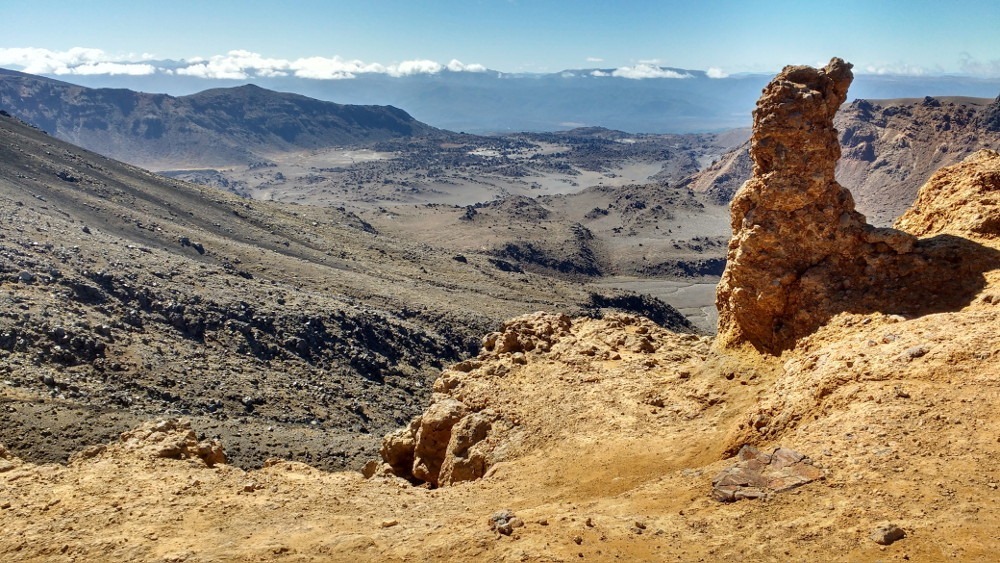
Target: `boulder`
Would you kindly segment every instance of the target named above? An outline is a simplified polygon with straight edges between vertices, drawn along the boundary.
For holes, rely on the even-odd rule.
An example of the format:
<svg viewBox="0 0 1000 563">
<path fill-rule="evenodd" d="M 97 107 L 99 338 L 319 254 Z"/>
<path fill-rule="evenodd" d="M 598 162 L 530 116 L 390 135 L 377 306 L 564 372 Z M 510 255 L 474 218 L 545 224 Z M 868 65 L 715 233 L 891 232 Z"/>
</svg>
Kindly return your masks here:
<svg viewBox="0 0 1000 563">
<path fill-rule="evenodd" d="M 483 413 L 472 413 L 462 419 L 453 427 L 445 458 L 442 464 L 439 479 L 439 485 L 451 485 L 459 482 L 475 480 L 486 474 L 488 454 L 481 448 L 476 447 L 486 438 L 491 428 L 491 419 Z"/>
<path fill-rule="evenodd" d="M 882 545 L 889 545 L 905 537 L 905 531 L 897 525 L 890 523 L 883 523 L 875 528 L 869 536 L 876 543 Z"/>
<path fill-rule="evenodd" d="M 452 437 L 452 429 L 467 413 L 466 405 L 457 400 L 446 396 L 442 396 L 433 401 L 430 406 L 420 418 L 419 425 L 415 438 L 414 461 L 412 473 L 413 477 L 433 485 L 437 485 L 441 467 L 445 460 L 447 449 Z"/>
</svg>

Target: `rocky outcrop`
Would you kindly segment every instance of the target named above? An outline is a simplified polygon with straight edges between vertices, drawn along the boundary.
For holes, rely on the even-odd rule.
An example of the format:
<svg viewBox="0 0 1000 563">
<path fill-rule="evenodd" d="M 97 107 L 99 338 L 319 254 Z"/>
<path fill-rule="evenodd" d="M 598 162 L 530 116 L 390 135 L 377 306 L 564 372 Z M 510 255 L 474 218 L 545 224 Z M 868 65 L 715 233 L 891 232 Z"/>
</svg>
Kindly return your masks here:
<svg viewBox="0 0 1000 563">
<path fill-rule="evenodd" d="M 490 452 L 483 443 L 497 418 L 493 411 L 471 412 L 467 405 L 446 394 L 435 393 L 431 404 L 423 414 L 413 419 L 409 425 L 385 436 L 380 452 L 383 462 L 382 467 L 366 470 L 366 474 L 396 475 L 418 483 L 426 483 L 432 486 L 444 486 L 477 479 L 484 476 L 490 461 Z"/>
<path fill-rule="evenodd" d="M 70 458 L 70 462 L 79 462 L 86 459 L 116 453 L 142 458 L 155 459 L 160 458 L 181 460 L 186 459 L 200 460 L 210 467 L 227 461 L 222 445 L 218 440 L 199 440 L 188 419 L 167 419 L 147 422 L 134 430 L 122 433 L 118 442 L 107 446 L 96 446 L 83 450 Z"/>
<path fill-rule="evenodd" d="M 980 125 L 986 130 L 995 132 L 1000 131 L 1000 96 L 995 101 L 986 108 L 983 111 L 980 115 Z"/>
<path fill-rule="evenodd" d="M 722 471 L 712 482 L 712 497 L 722 502 L 731 502 L 743 499 L 765 498 L 770 494 L 784 492 L 821 478 L 823 474 L 821 470 L 812 464 L 811 460 L 802 454 L 791 449 L 779 447 L 765 453 L 754 446 L 743 446 L 738 455 L 736 464 Z"/>
<path fill-rule="evenodd" d="M 755 111 L 751 151 L 754 175 L 739 191 L 732 202 L 732 230 L 727 266 L 717 291 L 720 346 L 748 344 L 761 351 L 778 355 L 839 312 L 888 312 L 912 316 L 951 310 L 964 304 L 983 286 L 982 272 L 990 268 L 986 250 L 956 238 L 920 241 L 904 231 L 871 227 L 855 209 L 853 198 L 833 177 L 841 151 L 832 117 L 844 101 L 852 78 L 851 65 L 836 57 L 823 69 L 800 66 L 786 67 L 765 89 Z"/>
<path fill-rule="evenodd" d="M 721 397 L 695 383 L 696 391 L 684 384 L 662 388 L 649 376 L 662 362 L 678 363 L 677 380 L 687 382 L 706 359 L 710 338 L 666 329 L 647 318 L 619 313 L 604 313 L 603 318 L 571 317 L 560 314 L 538 312 L 510 319 L 499 330 L 484 337 L 479 355 L 446 368 L 435 382 L 429 407 L 405 427 L 384 436 L 380 452 L 382 461 L 368 463 L 363 472 L 367 477 L 394 475 L 415 483 L 444 487 L 485 477 L 498 463 L 511 461 L 541 445 L 540 440 L 572 440 L 578 427 L 599 423 L 605 428 L 616 428 L 615 432 L 635 433 L 652 411 L 667 408 L 685 418 L 719 403 Z M 594 394 L 613 396 L 617 405 L 610 411 L 590 401 Z M 607 367 L 624 365 L 622 375 L 608 376 Z"/>
<path fill-rule="evenodd" d="M 895 227 L 920 236 L 925 236 L 951 232 L 961 235 L 994 238 L 1000 236 L 1000 155 L 997 151 L 984 149 L 971 155 L 961 163 L 940 170 L 932 176 L 919 192 L 916 202 L 896 223 Z M 974 209 L 969 209 L 969 202 L 974 202 Z"/>
<path fill-rule="evenodd" d="M 435 384 L 430 406 L 407 426 L 385 436 L 380 450 L 383 466 L 365 471 L 371 474 L 390 474 L 433 486 L 446 486 L 483 477 L 493 460 L 492 444 L 488 439 L 491 431 L 501 432 L 511 424 L 492 409 L 473 401 L 471 405 L 457 398 L 462 396 L 457 391 L 467 379 L 479 376 L 496 377 L 505 375 L 514 366 L 527 364 L 526 354 L 546 354 L 563 337 L 568 336 L 572 322 L 567 315 L 536 313 L 507 321 L 500 331 L 488 334 L 483 340 L 481 354 L 477 359 L 461 362 L 444 371 Z"/>
</svg>

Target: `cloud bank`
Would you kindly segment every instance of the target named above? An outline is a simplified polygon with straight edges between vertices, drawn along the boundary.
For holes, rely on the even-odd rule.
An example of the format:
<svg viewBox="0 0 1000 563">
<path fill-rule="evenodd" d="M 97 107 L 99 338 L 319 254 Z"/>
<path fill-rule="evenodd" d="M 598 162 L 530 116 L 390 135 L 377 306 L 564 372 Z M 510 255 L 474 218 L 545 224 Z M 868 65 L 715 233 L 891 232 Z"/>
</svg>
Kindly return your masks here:
<svg viewBox="0 0 1000 563">
<path fill-rule="evenodd" d="M 234 50 L 222 55 L 215 55 L 207 58 L 197 57 L 166 66 L 158 66 L 150 61 L 153 57 L 147 54 L 139 56 L 113 56 L 99 49 L 77 47 L 62 52 L 36 48 L 0 48 L 0 67 L 15 67 L 32 74 L 67 75 L 123 74 L 134 75 L 146 75 L 158 73 L 213 79 L 241 80 L 290 76 L 325 80 L 354 78 L 360 74 L 384 74 L 395 77 L 452 72 L 486 72 L 486 67 L 480 64 L 466 64 L 454 58 L 446 64 L 424 59 L 410 60 L 386 65 L 333 57 L 309 57 L 294 59 L 271 58 L 246 50 Z"/>
<path fill-rule="evenodd" d="M 634 66 L 626 66 L 620 67 L 610 72 L 598 70 L 592 71 L 590 74 L 595 77 L 607 77 L 611 76 L 636 80 L 655 78 L 681 79 L 692 78 L 692 75 L 685 73 L 680 73 L 673 70 L 661 68 L 650 62 L 641 62 Z"/>
<path fill-rule="evenodd" d="M 924 76 L 930 74 L 928 70 L 921 66 L 902 63 L 897 63 L 893 64 L 869 64 L 864 67 L 863 72 L 867 74 L 884 75 L 915 76 Z"/>
<path fill-rule="evenodd" d="M 115 61 L 100 49 L 76 47 L 65 51 L 52 51 L 44 48 L 28 48 L 0 48 L 0 65 L 5 67 L 14 66 L 20 67 L 25 72 L 36 74 L 50 74 L 59 75 L 78 74 L 82 75 L 105 74 L 113 75 L 120 74 L 143 75 L 156 73 L 156 68 L 151 64 L 135 61 Z M 140 59 L 148 57 L 144 54 Z"/>
</svg>

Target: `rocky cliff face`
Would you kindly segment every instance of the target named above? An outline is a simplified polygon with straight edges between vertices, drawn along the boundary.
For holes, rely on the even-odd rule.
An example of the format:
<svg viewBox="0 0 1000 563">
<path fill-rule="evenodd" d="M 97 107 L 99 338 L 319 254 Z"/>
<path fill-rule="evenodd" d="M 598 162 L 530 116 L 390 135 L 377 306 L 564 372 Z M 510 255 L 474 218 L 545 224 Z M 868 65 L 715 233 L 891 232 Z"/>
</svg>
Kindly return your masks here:
<svg viewBox="0 0 1000 563">
<path fill-rule="evenodd" d="M 851 65 L 835 58 L 825 68 L 786 67 L 765 89 L 754 113 L 754 130 L 751 142 L 753 177 L 739 190 L 732 203 L 733 237 L 729 245 L 728 264 L 718 289 L 719 342 L 723 347 L 747 343 L 759 350 L 779 355 L 839 312 L 889 312 L 913 316 L 958 307 L 983 286 L 982 275 L 992 251 L 978 249 L 966 239 L 942 238 L 919 241 L 907 232 L 871 227 L 855 209 L 852 195 L 835 180 L 834 173 L 841 152 L 833 116 L 844 101 L 852 78 Z"/>
</svg>

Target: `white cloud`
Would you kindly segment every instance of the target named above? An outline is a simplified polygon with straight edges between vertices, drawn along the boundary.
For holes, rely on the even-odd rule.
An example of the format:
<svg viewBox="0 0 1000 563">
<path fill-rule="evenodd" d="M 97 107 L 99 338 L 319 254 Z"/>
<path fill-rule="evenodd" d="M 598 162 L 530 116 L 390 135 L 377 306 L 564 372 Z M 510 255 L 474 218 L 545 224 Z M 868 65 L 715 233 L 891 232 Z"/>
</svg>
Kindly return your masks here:
<svg viewBox="0 0 1000 563">
<path fill-rule="evenodd" d="M 994 59 L 987 61 L 980 61 L 976 59 L 969 53 L 963 51 L 960 55 L 959 69 L 962 73 L 984 77 L 1000 77 L 1000 59 Z"/>
<path fill-rule="evenodd" d="M 447 70 L 454 72 L 486 72 L 486 67 L 480 64 L 469 64 L 467 65 L 456 59 L 452 59 L 447 65 Z"/>
<path fill-rule="evenodd" d="M 257 53 L 244 50 L 233 50 L 224 55 L 217 55 L 176 70 L 177 74 L 206 78 L 243 80 L 253 76 L 269 77 L 286 75 L 285 71 L 290 67 L 290 62 L 284 59 L 267 58 Z"/>
<path fill-rule="evenodd" d="M 444 66 L 434 61 L 426 60 L 413 60 L 406 61 L 386 67 L 387 74 L 394 77 L 408 76 L 416 74 L 436 74 L 443 70 Z"/>
<path fill-rule="evenodd" d="M 24 72 L 35 74 L 75 75 L 87 75 L 102 74 L 115 75 L 119 74 L 142 75 L 155 73 L 156 69 L 152 65 L 129 62 L 136 56 L 130 56 L 116 61 L 102 50 L 76 47 L 65 51 L 55 51 L 38 48 L 0 48 L 0 66 L 14 66 L 22 68 Z"/>
<path fill-rule="evenodd" d="M 706 71 L 706 75 L 710 78 L 717 79 L 722 79 L 730 76 L 720 68 L 716 67 L 711 67 Z"/>
<path fill-rule="evenodd" d="M 597 70 L 593 70 L 590 74 L 595 77 L 604 77 L 611 76 L 611 73 L 608 73 L 603 71 Z"/>
<path fill-rule="evenodd" d="M 82 75 L 119 74 L 140 75 L 153 74 L 157 72 L 211 79 L 228 79 L 241 80 L 290 76 L 315 79 L 351 79 L 360 74 L 373 73 L 400 77 L 421 74 L 437 74 L 446 69 L 453 72 L 486 72 L 486 67 L 480 64 L 466 64 L 454 58 L 445 65 L 426 59 L 408 60 L 388 65 L 343 59 L 339 56 L 327 57 L 305 57 L 293 60 L 267 57 L 247 50 L 232 50 L 225 54 L 208 57 L 196 57 L 181 61 L 178 67 L 158 67 L 152 64 L 156 57 L 149 53 L 112 56 L 99 49 L 77 47 L 64 51 L 55 51 L 38 48 L 0 48 L 0 66 L 18 68 L 31 74 Z"/>
<path fill-rule="evenodd" d="M 421 74 L 436 74 L 446 69 L 455 72 L 482 72 L 487 69 L 481 64 L 465 64 L 455 58 L 446 65 L 427 59 L 410 60 L 388 65 L 376 63 L 368 63 L 358 60 L 346 60 L 339 57 L 307 57 L 293 60 L 266 58 L 259 54 L 246 51 L 232 51 L 223 56 L 215 56 L 176 71 L 181 74 L 211 78 L 245 79 L 255 77 L 271 77 L 293 75 L 300 78 L 321 79 L 329 80 L 354 78 L 359 74 L 373 73 L 399 77 Z"/>
<path fill-rule="evenodd" d="M 603 58 L 595 57 L 587 57 L 585 61 L 595 63 L 603 62 L 604 60 Z"/>
<path fill-rule="evenodd" d="M 864 67 L 864 73 L 880 75 L 894 75 L 917 76 L 923 76 L 928 74 L 928 70 L 922 66 L 912 65 L 905 63 L 896 63 L 885 65 L 868 65 Z"/>
<path fill-rule="evenodd" d="M 101 50 L 76 47 L 66 51 L 54 51 L 38 48 L 0 48 L 0 66 L 19 66 L 26 72 L 36 74 L 68 74 L 71 67 L 83 64 L 89 64 L 106 61 L 108 56 Z"/>
<path fill-rule="evenodd" d="M 560 76 L 564 78 L 572 78 L 576 76 L 576 74 L 572 72 L 567 71 L 563 71 Z"/>
<path fill-rule="evenodd" d="M 690 74 L 682 74 L 675 71 L 661 68 L 652 64 L 644 63 L 640 63 L 632 67 L 625 66 L 618 68 L 612 72 L 612 76 L 633 79 L 665 78 L 674 79 L 692 78 Z"/>
<path fill-rule="evenodd" d="M 291 63 L 290 67 L 296 77 L 316 79 L 354 79 L 357 73 L 385 73 L 386 69 L 380 64 L 367 64 L 357 60 L 346 61 L 336 56 L 331 58 L 317 57 L 300 58 Z"/>
<path fill-rule="evenodd" d="M 153 65 L 147 64 L 136 64 L 105 62 L 91 63 L 76 66 L 68 69 L 68 72 L 55 72 L 55 74 L 94 75 L 131 75 L 135 76 L 144 75 L 150 75 L 155 73 L 157 69 Z"/>
</svg>

